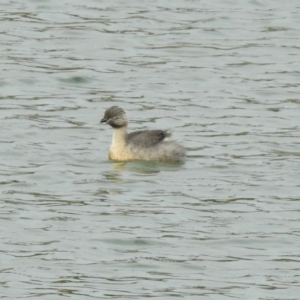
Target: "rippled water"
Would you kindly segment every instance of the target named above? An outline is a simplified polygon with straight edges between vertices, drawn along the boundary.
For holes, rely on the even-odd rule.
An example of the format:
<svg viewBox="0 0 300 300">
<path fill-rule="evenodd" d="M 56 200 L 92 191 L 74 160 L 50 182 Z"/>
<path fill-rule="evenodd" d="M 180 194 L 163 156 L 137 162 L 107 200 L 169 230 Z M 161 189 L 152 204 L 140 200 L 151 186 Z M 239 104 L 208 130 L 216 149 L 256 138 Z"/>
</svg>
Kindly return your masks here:
<svg viewBox="0 0 300 300">
<path fill-rule="evenodd" d="M 33 298 L 38 299 L 144 299 L 152 297 L 159 299 L 299 299 L 300 292 L 299 235 L 300 156 L 299 141 L 300 100 L 299 95 L 300 6 L 298 1 L 150 1 L 9 1 L 1 5 L 0 152 L 1 238 L 1 299 Z M 126 109 L 131 120 L 130 129 L 155 128 L 172 129 L 174 137 L 188 147 L 188 160 L 184 166 L 135 162 L 124 164 L 108 162 L 107 153 L 111 137 L 111 129 L 98 123 L 105 109 L 112 105 L 119 105 Z"/>
</svg>

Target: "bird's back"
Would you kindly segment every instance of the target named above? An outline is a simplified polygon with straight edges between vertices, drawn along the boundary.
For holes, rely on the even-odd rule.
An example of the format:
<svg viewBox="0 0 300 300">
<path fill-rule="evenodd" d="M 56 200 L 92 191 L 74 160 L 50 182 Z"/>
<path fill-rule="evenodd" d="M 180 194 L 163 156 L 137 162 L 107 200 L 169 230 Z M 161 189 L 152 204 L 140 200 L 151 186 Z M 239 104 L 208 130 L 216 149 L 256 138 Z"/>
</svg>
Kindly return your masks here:
<svg viewBox="0 0 300 300">
<path fill-rule="evenodd" d="M 171 133 L 167 131 L 159 130 L 142 130 L 144 131 L 139 131 L 133 132 L 127 135 L 127 144 L 142 148 L 146 148 L 155 146 L 159 143 L 163 141 L 166 137 L 170 137 Z"/>
<path fill-rule="evenodd" d="M 160 130 L 146 130 L 144 131 L 139 131 L 133 132 L 127 135 L 126 144 L 133 156 L 137 159 L 145 160 L 168 161 L 183 161 L 185 156 L 185 148 L 179 144 L 167 138 L 171 136 L 171 132 Z"/>
</svg>

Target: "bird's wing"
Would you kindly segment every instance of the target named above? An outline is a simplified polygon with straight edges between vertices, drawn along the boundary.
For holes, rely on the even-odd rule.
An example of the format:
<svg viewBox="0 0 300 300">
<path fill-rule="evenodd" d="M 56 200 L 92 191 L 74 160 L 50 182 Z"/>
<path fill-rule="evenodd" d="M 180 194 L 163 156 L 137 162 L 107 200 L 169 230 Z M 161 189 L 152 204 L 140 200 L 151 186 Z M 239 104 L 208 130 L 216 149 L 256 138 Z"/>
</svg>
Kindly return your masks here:
<svg viewBox="0 0 300 300">
<path fill-rule="evenodd" d="M 167 137 L 171 136 L 171 133 L 167 131 L 159 130 L 147 130 L 143 131 L 138 131 L 128 134 L 127 139 L 127 143 L 133 144 L 140 147 L 149 147 L 154 146 L 158 143 L 162 141 Z"/>
</svg>

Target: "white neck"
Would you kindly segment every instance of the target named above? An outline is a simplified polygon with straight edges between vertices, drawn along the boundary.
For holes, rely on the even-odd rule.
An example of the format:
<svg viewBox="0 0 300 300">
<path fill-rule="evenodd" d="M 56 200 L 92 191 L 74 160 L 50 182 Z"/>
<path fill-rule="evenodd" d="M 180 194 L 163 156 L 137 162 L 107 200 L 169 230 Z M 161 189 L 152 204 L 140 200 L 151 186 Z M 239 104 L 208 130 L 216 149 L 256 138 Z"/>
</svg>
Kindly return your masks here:
<svg viewBox="0 0 300 300">
<path fill-rule="evenodd" d="M 112 139 L 111 150 L 112 148 L 116 149 L 120 149 L 120 148 L 125 146 L 126 142 L 127 132 L 127 126 L 125 126 L 120 128 L 114 129 L 113 130 L 113 134 Z"/>
</svg>

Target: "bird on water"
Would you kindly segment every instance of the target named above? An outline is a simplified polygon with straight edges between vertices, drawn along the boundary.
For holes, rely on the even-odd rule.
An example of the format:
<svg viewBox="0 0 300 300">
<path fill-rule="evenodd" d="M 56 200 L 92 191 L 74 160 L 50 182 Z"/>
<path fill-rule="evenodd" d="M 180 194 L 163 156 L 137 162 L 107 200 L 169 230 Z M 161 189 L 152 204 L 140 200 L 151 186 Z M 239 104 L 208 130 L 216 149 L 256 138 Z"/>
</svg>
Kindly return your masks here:
<svg viewBox="0 0 300 300">
<path fill-rule="evenodd" d="M 104 116 L 101 121 L 101 123 L 105 123 L 111 126 L 113 130 L 112 142 L 109 151 L 109 159 L 116 161 L 126 161 L 139 160 L 173 162 L 184 162 L 186 151 L 184 147 L 176 142 L 170 139 L 171 133 L 163 130 L 144 130 L 127 133 L 128 120 L 125 111 L 120 107 L 116 106 L 112 106 L 105 111 Z"/>
</svg>

